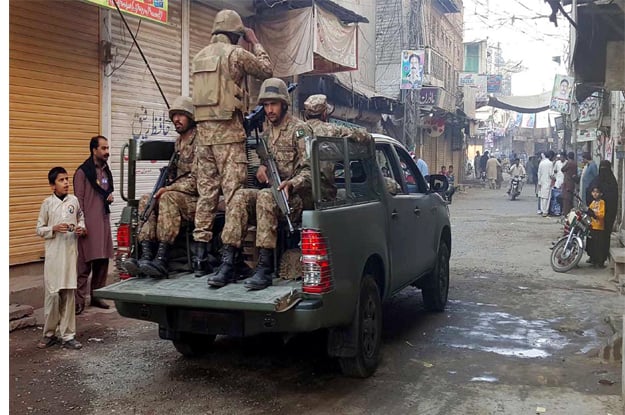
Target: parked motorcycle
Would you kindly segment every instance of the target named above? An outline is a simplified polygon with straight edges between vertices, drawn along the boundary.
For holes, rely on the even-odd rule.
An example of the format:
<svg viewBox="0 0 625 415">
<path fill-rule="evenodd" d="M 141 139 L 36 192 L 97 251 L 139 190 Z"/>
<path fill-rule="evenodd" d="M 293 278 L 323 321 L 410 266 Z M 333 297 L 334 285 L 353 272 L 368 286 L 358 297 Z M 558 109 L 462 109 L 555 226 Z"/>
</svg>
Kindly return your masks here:
<svg viewBox="0 0 625 415">
<path fill-rule="evenodd" d="M 509 192 L 510 201 L 511 200 L 515 200 L 521 193 L 523 185 L 523 180 L 526 176 L 521 176 L 515 175 L 511 180 L 511 186 Z"/>
<path fill-rule="evenodd" d="M 565 220 L 564 229 L 565 234 L 552 246 L 551 263 L 552 269 L 556 272 L 566 272 L 577 266 L 584 254 L 587 238 L 589 239 L 591 219 L 587 207 L 583 205 L 580 198 L 576 195 L 578 206 L 567 215 Z"/>
</svg>

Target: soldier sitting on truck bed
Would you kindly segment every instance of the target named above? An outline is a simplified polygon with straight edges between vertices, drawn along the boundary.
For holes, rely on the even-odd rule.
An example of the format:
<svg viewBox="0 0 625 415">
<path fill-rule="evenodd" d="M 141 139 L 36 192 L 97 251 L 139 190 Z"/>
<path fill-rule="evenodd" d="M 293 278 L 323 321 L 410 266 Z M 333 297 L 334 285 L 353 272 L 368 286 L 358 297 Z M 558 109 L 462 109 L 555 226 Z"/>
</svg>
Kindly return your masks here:
<svg viewBox="0 0 625 415">
<path fill-rule="evenodd" d="M 195 177 L 191 173 L 195 160 L 196 125 L 194 119 L 194 109 L 191 98 L 182 96 L 176 98 L 169 110 L 169 116 L 179 136 L 175 143 L 175 151 L 179 153 L 174 173 L 170 178 L 167 185 L 160 188 L 154 196 L 158 203 L 142 227 L 138 237 L 141 247 L 141 255 L 138 261 L 131 257 L 122 264 L 131 275 L 143 274 L 158 277 L 166 277 L 168 273 L 168 250 L 175 240 L 179 232 L 182 220 L 193 222 L 195 214 L 198 197 Z M 144 211 L 150 195 L 146 194 L 141 197 L 139 205 L 139 213 Z M 158 248 L 154 258 L 154 249 L 158 241 Z"/>
<path fill-rule="evenodd" d="M 268 123 L 267 129 L 263 132 L 269 151 L 274 157 L 282 184 L 280 188 L 287 191 L 289 204 L 292 211 L 290 218 L 295 223 L 300 223 L 303 209 L 312 209 L 312 183 L 307 142 L 313 135 L 311 128 L 305 123 L 288 113 L 290 99 L 285 82 L 277 78 L 269 78 L 262 83 L 257 104 L 263 105 Z M 218 272 L 206 281 L 210 287 L 221 287 L 234 281 L 234 252 L 240 248 L 247 232 L 249 217 L 255 218 L 256 229 L 256 246 L 260 248 L 258 262 L 253 276 L 244 282 L 245 287 L 252 290 L 261 290 L 272 284 L 274 250 L 277 244 L 277 233 L 280 211 L 272 193 L 271 189 L 238 189 L 226 213 L 226 221 L 222 232 L 223 250 L 222 264 Z M 268 183 L 267 166 L 260 164 L 256 177 L 260 183 Z M 323 191 L 336 193 L 336 189 L 323 186 Z"/>
</svg>

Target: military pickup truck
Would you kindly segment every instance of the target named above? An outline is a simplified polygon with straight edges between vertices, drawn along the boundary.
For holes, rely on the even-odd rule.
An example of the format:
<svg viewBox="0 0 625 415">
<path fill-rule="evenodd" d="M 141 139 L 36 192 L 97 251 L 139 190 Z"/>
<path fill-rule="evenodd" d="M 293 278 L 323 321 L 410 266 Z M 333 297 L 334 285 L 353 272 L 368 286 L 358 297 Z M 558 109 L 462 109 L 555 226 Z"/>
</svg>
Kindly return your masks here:
<svg viewBox="0 0 625 415">
<path fill-rule="evenodd" d="M 343 373 L 355 377 L 368 377 L 375 371 L 381 355 L 382 303 L 409 285 L 421 288 L 424 306 L 429 311 L 443 311 L 447 302 L 449 282 L 449 264 L 452 240 L 448 206 L 438 192 L 447 185 L 445 176 L 430 176 L 426 183 L 406 149 L 396 139 L 374 133 L 374 142 L 360 143 L 347 139 L 315 137 L 310 146 L 313 183 L 314 209 L 305 211 L 294 235 L 280 232 L 297 243 L 284 246 L 283 252 L 297 250 L 297 272 L 293 275 L 277 275 L 272 286 L 260 291 L 247 291 L 240 282 L 218 289 L 208 288 L 206 277 L 196 278 L 190 270 L 172 270 L 168 279 L 130 278 L 94 291 L 97 298 L 113 300 L 120 315 L 158 323 L 160 338 L 171 340 L 176 349 L 186 357 L 206 354 L 217 335 L 248 336 L 264 333 L 294 334 L 324 329 L 327 333 L 327 353 L 338 360 Z M 321 199 L 320 173 L 333 165 L 337 196 L 332 200 Z M 128 225 L 132 225 L 133 214 L 126 212 L 120 225 L 123 239 L 118 249 L 128 255 L 123 244 L 131 244 Z M 131 143 L 131 154 L 153 157 L 139 149 Z M 130 212 L 137 201 L 124 195 L 129 201 Z"/>
</svg>

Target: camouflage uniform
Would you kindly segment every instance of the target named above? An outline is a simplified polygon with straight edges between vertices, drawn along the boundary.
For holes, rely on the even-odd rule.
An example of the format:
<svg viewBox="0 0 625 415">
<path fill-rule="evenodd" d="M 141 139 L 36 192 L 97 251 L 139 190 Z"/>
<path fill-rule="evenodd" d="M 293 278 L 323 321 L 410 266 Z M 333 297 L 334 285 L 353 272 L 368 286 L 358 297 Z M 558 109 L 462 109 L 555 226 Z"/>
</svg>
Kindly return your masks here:
<svg viewBox="0 0 625 415">
<path fill-rule="evenodd" d="M 287 113 L 279 126 L 273 126 L 271 122 L 263 134 L 270 152 L 274 157 L 281 181 L 289 180 L 293 187 L 289 194 L 289 205 L 293 212 L 290 217 L 293 222 L 301 222 L 301 216 L 303 209 L 312 209 L 312 185 L 309 158 L 308 143 L 313 134 L 311 128 L 305 123 Z M 226 223 L 222 232 L 222 242 L 239 248 L 247 230 L 249 216 L 256 219 L 256 246 L 260 248 L 275 249 L 277 242 L 277 231 L 278 223 L 281 213 L 270 189 L 241 189 L 236 192 L 232 201 L 226 210 Z"/>
<path fill-rule="evenodd" d="M 197 131 L 194 131 L 189 140 L 183 141 L 179 136 L 175 144 L 175 151 L 179 151 L 179 157 L 176 166 L 176 175 L 172 182 L 165 187 L 166 191 L 162 194 L 157 202 L 156 207 L 143 225 L 138 236 L 138 241 L 152 241 L 156 240 L 172 244 L 178 235 L 182 219 L 191 222 L 194 218 L 198 197 L 195 177 L 191 174 L 195 161 L 195 150 Z M 149 199 L 150 194 L 146 194 L 141 197 L 139 204 L 139 212 L 143 212 Z"/>
<path fill-rule="evenodd" d="M 305 115 L 307 124 L 312 128 L 315 136 L 320 137 L 326 137 L 347 138 L 359 142 L 371 142 L 372 136 L 363 128 L 351 128 L 323 121 L 327 116 L 333 112 L 334 107 L 327 103 L 327 97 L 322 94 L 316 94 L 308 97 L 304 103 Z M 322 186 L 335 189 L 334 180 L 334 170 L 335 164 L 332 162 L 322 162 L 320 166 Z M 336 190 L 332 193 L 326 193 L 324 200 L 333 200 L 336 194 Z"/>
<path fill-rule="evenodd" d="M 199 52 L 193 59 L 193 100 L 198 132 L 195 170 L 199 195 L 195 219 L 194 240 L 201 242 L 209 242 L 212 237 L 212 227 L 221 191 L 228 207 L 236 190 L 243 187 L 247 174 L 247 161 L 245 147 L 245 131 L 243 127 L 244 92 L 240 87 L 245 76 L 249 74 L 261 79 L 269 78 L 272 74 L 272 65 L 268 55 L 260 44 L 255 44 L 251 53 L 239 46 L 231 44 L 226 34 L 218 33 L 212 36 L 210 44 Z"/>
</svg>

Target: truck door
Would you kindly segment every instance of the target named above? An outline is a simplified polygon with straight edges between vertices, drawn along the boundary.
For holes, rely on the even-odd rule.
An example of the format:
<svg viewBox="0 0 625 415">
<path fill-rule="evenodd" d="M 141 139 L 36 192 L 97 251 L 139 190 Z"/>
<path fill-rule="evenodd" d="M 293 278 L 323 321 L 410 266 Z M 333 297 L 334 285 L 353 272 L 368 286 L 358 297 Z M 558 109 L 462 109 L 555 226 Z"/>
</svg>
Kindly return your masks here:
<svg viewBox="0 0 625 415">
<path fill-rule="evenodd" d="M 416 263 L 412 277 L 420 275 L 430 269 L 436 259 L 436 255 L 438 248 L 438 239 L 435 234 L 436 230 L 436 222 L 434 216 L 434 212 L 438 209 L 441 202 L 440 197 L 433 193 L 428 192 L 428 187 L 425 180 L 414 161 L 408 152 L 402 147 L 395 145 L 394 147 L 401 168 L 404 173 L 404 177 L 408 194 L 407 198 L 411 200 L 414 206 L 414 211 L 417 212 L 414 226 L 416 227 L 415 234 L 419 236 L 415 239 L 413 255 L 415 257 Z"/>
<path fill-rule="evenodd" d="M 387 218 L 389 225 L 388 240 L 390 261 L 392 292 L 406 285 L 414 275 L 414 270 L 416 266 L 415 251 L 415 246 L 418 236 L 416 222 L 418 215 L 414 213 L 415 207 L 414 197 L 408 194 L 405 189 L 403 174 L 396 159 L 396 155 L 390 144 L 378 143 L 376 147 L 376 157 L 383 176 L 394 180 L 403 188 L 402 192 L 395 195 L 387 194 Z"/>
</svg>

